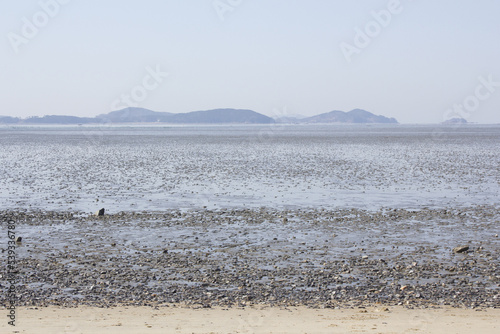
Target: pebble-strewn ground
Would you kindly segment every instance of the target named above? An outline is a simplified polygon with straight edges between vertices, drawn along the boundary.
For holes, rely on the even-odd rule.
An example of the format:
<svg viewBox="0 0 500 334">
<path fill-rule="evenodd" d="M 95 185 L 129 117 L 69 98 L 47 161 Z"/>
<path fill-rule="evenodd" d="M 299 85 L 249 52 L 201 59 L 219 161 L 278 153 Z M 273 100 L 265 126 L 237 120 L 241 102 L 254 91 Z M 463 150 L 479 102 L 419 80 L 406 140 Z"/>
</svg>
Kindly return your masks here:
<svg viewBox="0 0 500 334">
<path fill-rule="evenodd" d="M 446 210 L 423 209 L 418 211 L 386 210 L 371 212 L 360 210 L 287 210 L 261 209 L 174 211 L 158 213 L 120 213 L 99 217 L 66 212 L 40 212 L 2 211 L 2 217 L 11 217 L 16 223 L 16 235 L 24 237 L 17 249 L 18 288 L 19 304 L 26 305 L 160 305 L 166 303 L 211 306 L 219 305 L 238 306 L 257 304 L 278 305 L 306 305 L 316 307 L 347 307 L 373 304 L 418 306 L 429 305 L 446 305 L 476 307 L 500 307 L 500 273 L 499 262 L 500 242 L 497 236 L 500 218 L 498 207 L 477 206 L 469 208 Z M 453 253 L 452 248 L 465 244 L 470 247 L 467 253 Z M 7 303 L 2 292 L 0 303 Z"/>
</svg>

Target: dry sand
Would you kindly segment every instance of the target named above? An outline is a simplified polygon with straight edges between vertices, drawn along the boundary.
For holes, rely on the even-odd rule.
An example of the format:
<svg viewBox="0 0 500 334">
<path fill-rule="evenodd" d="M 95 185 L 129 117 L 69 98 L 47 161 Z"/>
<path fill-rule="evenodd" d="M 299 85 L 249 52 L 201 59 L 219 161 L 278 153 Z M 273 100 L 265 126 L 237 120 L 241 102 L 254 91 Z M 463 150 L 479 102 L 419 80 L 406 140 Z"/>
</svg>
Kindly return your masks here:
<svg viewBox="0 0 500 334">
<path fill-rule="evenodd" d="M 311 309 L 302 307 L 278 308 L 231 308 L 191 309 L 170 306 L 157 309 L 145 307 L 132 307 L 98 308 L 93 307 L 63 308 L 52 307 L 40 308 L 19 307 L 17 311 L 15 327 L 8 325 L 6 316 L 0 325 L 0 333 L 37 333 L 41 334 L 76 333 L 212 333 L 370 333 L 483 333 L 500 333 L 500 309 L 489 309 L 479 310 L 450 308 L 409 310 L 401 307 L 386 307 L 359 309 L 336 310 L 332 309 Z M 3 308 L 2 313 L 8 313 Z"/>
</svg>

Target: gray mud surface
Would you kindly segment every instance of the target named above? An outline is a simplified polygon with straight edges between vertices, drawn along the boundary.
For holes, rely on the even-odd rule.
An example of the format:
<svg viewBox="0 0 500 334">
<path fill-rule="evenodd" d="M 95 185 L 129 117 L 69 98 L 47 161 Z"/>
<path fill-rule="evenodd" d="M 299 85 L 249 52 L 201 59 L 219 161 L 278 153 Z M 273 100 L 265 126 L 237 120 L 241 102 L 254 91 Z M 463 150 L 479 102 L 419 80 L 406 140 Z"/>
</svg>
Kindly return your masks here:
<svg viewBox="0 0 500 334">
<path fill-rule="evenodd" d="M 173 210 L 162 212 L 124 212 L 98 217 L 79 212 L 25 211 L 1 211 L 2 228 L 8 218 L 15 222 L 17 235 L 23 238 L 16 248 L 18 276 L 17 291 L 20 305 L 59 305 L 66 306 L 89 305 L 106 307 L 116 305 L 145 305 L 158 306 L 175 303 L 197 307 L 266 305 L 305 305 L 313 307 L 350 307 L 379 304 L 418 307 L 441 305 L 479 308 L 500 307 L 500 271 L 498 258 L 500 243 L 497 235 L 500 218 L 498 207 L 476 206 L 451 210 L 422 209 L 414 211 L 399 209 L 384 209 L 372 212 L 356 209 L 325 210 L 317 209 L 276 210 L 270 209 Z M 469 246 L 469 252 L 453 253 L 452 248 L 465 244 Z M 7 303 L 3 292 L 0 296 L 0 304 Z"/>
<path fill-rule="evenodd" d="M 315 307 L 351 307 L 370 304 L 418 306 L 449 305 L 460 307 L 499 307 L 500 195 L 500 125 L 432 126 L 408 125 L 370 125 L 168 126 L 103 126 L 0 127 L 0 249 L 0 305 L 7 304 L 7 221 L 11 218 L 22 241 L 16 248 L 16 303 L 20 305 L 169 305 L 173 303 L 193 306 L 300 305 Z M 107 209 L 103 218 L 90 215 L 101 208 Z M 452 248 L 467 245 L 468 252 L 454 253 Z"/>
<path fill-rule="evenodd" d="M 457 127 L 359 125 L 321 126 L 272 125 L 268 126 L 156 127 L 30 127 L 0 128 L 0 209 L 27 208 L 60 211 L 94 211 L 104 206 L 112 211 L 162 211 L 166 209 L 193 208 L 261 207 L 282 208 L 288 207 L 353 208 L 376 210 L 384 206 L 406 209 L 425 207 L 444 208 L 482 204 L 497 205 L 500 201 L 500 126 L 484 126 L 474 125 Z"/>
</svg>

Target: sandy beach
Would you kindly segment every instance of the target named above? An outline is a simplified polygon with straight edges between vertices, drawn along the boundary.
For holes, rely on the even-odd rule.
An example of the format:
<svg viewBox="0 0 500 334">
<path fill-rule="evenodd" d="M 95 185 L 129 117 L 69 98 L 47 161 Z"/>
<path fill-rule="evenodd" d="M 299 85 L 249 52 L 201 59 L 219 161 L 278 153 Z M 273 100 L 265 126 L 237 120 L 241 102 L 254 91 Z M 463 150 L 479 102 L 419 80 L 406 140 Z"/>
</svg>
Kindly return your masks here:
<svg viewBox="0 0 500 334">
<path fill-rule="evenodd" d="M 473 332 L 485 334 L 500 332 L 500 309 L 484 309 L 480 310 L 449 308 L 427 309 L 406 309 L 402 307 L 381 307 L 346 309 L 314 309 L 302 307 L 278 308 L 260 307 L 248 308 L 201 308 L 197 309 L 177 307 L 163 307 L 159 308 L 139 307 L 93 308 L 95 307 L 61 308 L 52 307 L 30 308 L 22 307 L 17 310 L 16 328 L 3 321 L 0 325 L 1 333 L 121 333 L 208 333 L 212 334 L 233 333 L 414 333 L 468 333 Z"/>
</svg>

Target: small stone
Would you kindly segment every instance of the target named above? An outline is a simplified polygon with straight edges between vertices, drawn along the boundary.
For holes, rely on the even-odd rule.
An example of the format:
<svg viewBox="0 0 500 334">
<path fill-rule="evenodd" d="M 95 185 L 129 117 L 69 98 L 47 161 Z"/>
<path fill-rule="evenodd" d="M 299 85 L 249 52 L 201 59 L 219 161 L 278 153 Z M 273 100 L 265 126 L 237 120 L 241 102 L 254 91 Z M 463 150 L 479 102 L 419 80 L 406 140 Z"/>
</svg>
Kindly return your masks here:
<svg viewBox="0 0 500 334">
<path fill-rule="evenodd" d="M 456 253 L 461 253 L 465 252 L 469 250 L 469 246 L 460 246 L 453 248 L 453 252 Z"/>
<path fill-rule="evenodd" d="M 106 209 L 102 208 L 96 212 L 95 215 L 98 216 L 104 216 L 105 210 Z"/>
<path fill-rule="evenodd" d="M 15 241 L 18 243 L 20 243 L 22 241 L 22 237 L 17 237 Z"/>
</svg>

